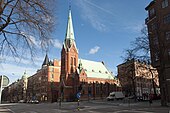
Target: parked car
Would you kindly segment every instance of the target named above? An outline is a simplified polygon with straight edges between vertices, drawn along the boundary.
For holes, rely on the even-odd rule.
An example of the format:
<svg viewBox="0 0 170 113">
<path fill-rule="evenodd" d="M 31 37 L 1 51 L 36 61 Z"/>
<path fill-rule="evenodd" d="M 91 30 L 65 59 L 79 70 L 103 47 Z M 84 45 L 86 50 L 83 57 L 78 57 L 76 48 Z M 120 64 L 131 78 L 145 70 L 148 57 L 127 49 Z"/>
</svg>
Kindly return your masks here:
<svg viewBox="0 0 170 113">
<path fill-rule="evenodd" d="M 121 92 L 111 92 L 107 98 L 108 101 L 112 100 L 116 100 L 115 99 L 117 100 L 126 98 L 125 97 L 124 94 Z"/>
<path fill-rule="evenodd" d="M 24 100 L 20 100 L 17 102 L 21 103 L 25 103 L 25 101 Z"/>
<path fill-rule="evenodd" d="M 39 101 L 37 100 L 30 100 L 26 103 L 37 104 L 39 104 Z"/>
</svg>

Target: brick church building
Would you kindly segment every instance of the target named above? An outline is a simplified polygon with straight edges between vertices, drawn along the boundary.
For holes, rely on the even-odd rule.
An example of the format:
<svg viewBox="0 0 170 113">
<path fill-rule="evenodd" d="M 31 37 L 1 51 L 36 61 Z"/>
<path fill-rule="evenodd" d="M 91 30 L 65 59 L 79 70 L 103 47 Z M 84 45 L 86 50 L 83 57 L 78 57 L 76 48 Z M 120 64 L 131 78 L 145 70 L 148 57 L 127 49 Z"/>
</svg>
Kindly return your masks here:
<svg viewBox="0 0 170 113">
<path fill-rule="evenodd" d="M 76 45 L 74 34 L 72 19 L 71 10 L 69 10 L 69 14 L 65 39 L 63 45 L 61 52 L 61 61 L 56 59 L 52 60 L 49 60 L 48 55 L 46 55 L 43 63 L 41 69 L 38 69 L 36 73 L 33 75 L 27 78 L 27 79 L 26 96 L 24 96 L 23 100 L 27 101 L 36 99 L 40 101 L 41 102 L 56 102 L 60 98 L 64 101 L 75 101 L 76 99 L 76 95 L 79 91 L 81 94 L 81 100 L 96 99 L 102 99 L 106 98 L 109 94 L 111 92 L 116 91 L 120 91 L 119 81 L 115 78 L 111 72 L 107 69 L 104 63 L 105 62 L 99 62 L 82 59 L 79 59 L 78 55 L 79 53 L 77 48 Z M 19 99 L 12 99 L 8 96 L 13 95 L 19 95 L 18 90 L 18 84 L 14 83 L 7 88 L 3 91 L 6 96 L 6 99 L 10 101 L 16 100 L 17 103 Z M 21 94 L 23 90 L 21 89 Z"/>
<path fill-rule="evenodd" d="M 78 49 L 77 49 L 74 35 L 74 31 L 73 27 L 71 10 L 69 10 L 69 13 L 67 27 L 65 38 L 62 49 L 61 54 L 61 66 L 60 85 L 60 97 L 65 101 L 72 101 L 76 99 L 76 94 L 81 91 L 81 99 L 98 99 L 105 98 L 109 93 L 113 91 L 120 90 L 119 84 L 118 81 L 113 75 L 106 67 L 104 63 L 105 62 L 99 62 L 81 59 L 79 59 L 78 54 L 79 54 Z"/>
</svg>

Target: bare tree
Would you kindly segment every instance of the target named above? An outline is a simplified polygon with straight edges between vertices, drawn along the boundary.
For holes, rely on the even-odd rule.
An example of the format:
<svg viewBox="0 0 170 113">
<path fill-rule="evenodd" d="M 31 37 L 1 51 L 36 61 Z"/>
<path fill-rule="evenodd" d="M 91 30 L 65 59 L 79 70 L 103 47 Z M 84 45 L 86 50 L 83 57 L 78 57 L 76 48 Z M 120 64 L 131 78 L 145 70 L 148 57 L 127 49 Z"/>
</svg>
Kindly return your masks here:
<svg viewBox="0 0 170 113">
<path fill-rule="evenodd" d="M 36 51 L 37 45 L 39 45 L 39 48 L 47 49 L 48 46 L 51 40 L 50 38 L 50 34 L 52 33 L 54 25 L 54 18 L 52 9 L 52 5 L 56 4 L 55 3 L 55 0 L 0 0 L 0 54 L 1 56 L 8 55 L 15 57 L 21 57 L 23 54 L 30 55 L 32 59 L 33 56 Z"/>
<path fill-rule="evenodd" d="M 147 29 L 145 25 L 141 30 L 141 36 L 140 36 L 136 38 L 135 39 L 135 40 L 131 42 L 131 48 L 127 49 L 125 49 L 125 56 L 122 56 L 123 60 L 125 61 L 133 59 L 139 59 L 145 61 L 150 61 L 150 53 L 149 40 L 147 32 Z"/>
<path fill-rule="evenodd" d="M 143 65 L 143 64 L 138 67 L 143 68 L 146 70 L 149 70 L 147 71 L 151 73 L 148 75 L 151 75 L 152 79 L 151 78 L 152 82 L 152 83 L 154 91 L 154 95 L 158 95 L 156 93 L 155 80 L 155 76 L 153 72 L 154 71 L 156 70 L 151 67 L 153 66 L 150 66 L 150 52 L 149 39 L 147 31 L 147 28 L 144 26 L 141 31 L 141 36 L 137 37 L 134 41 L 131 42 L 131 48 L 125 50 L 125 56 L 123 58 L 125 62 L 129 60 L 133 60 L 131 59 L 135 60 L 134 59 L 144 63 L 147 65 Z M 144 75 L 143 77 L 145 77 Z"/>
</svg>

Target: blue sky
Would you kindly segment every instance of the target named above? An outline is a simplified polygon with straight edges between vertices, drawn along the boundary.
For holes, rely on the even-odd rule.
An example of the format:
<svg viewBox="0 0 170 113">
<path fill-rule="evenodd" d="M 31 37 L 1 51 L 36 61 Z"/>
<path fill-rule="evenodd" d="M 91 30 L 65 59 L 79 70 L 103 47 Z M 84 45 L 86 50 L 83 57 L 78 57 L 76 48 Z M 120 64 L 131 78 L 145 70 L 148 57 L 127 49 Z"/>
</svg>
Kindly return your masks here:
<svg viewBox="0 0 170 113">
<path fill-rule="evenodd" d="M 72 0 L 72 14 L 74 29 L 76 43 L 79 50 L 79 58 L 90 60 L 99 61 L 104 61 L 108 69 L 112 71 L 116 76 L 117 72 L 117 65 L 123 62 L 121 56 L 123 56 L 123 50 L 130 47 L 130 42 L 134 40 L 136 37 L 140 36 L 140 30 L 144 25 L 144 21 L 147 16 L 147 12 L 145 11 L 145 7 L 149 4 L 151 0 Z M 62 44 L 65 37 L 66 27 L 67 23 L 69 2 L 68 0 L 58 0 L 56 4 L 55 12 L 56 20 L 56 25 L 55 30 L 52 36 L 55 40 L 48 53 L 49 59 L 60 59 L 60 56 Z M 21 77 L 25 70 L 29 76 L 33 74 L 37 71 L 36 70 L 40 68 L 43 62 L 46 53 L 40 52 L 35 59 L 35 65 L 28 59 L 19 60 L 15 60 L 11 57 L 6 58 L 5 62 L 1 63 L 0 67 L 3 70 L 0 70 L 0 74 L 4 74 L 10 77 L 10 81 L 14 81 Z"/>
</svg>

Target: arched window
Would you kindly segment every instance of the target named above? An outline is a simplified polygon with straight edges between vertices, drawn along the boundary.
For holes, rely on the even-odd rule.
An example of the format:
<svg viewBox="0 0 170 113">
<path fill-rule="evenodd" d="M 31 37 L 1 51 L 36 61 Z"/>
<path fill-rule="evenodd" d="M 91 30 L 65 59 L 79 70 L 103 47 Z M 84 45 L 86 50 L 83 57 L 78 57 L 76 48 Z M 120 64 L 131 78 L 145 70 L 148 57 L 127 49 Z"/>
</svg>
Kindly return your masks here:
<svg viewBox="0 0 170 113">
<path fill-rule="evenodd" d="M 73 57 L 71 57 L 71 65 L 73 65 Z"/>
<path fill-rule="evenodd" d="M 74 58 L 74 66 L 76 66 L 76 58 Z"/>
</svg>

